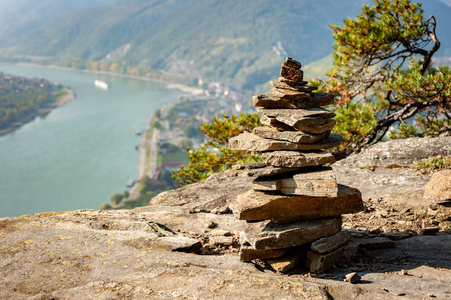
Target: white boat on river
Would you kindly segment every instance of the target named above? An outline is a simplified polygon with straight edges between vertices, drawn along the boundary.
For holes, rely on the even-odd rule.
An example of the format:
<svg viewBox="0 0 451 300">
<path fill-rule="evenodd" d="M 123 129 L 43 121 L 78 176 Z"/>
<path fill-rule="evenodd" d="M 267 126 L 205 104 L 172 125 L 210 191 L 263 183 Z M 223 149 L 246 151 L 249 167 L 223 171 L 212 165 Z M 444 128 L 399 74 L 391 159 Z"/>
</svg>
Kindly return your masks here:
<svg viewBox="0 0 451 300">
<path fill-rule="evenodd" d="M 105 90 L 107 90 L 109 86 L 108 85 L 106 82 L 99 80 L 95 80 L 94 82 L 95 86 Z"/>
</svg>

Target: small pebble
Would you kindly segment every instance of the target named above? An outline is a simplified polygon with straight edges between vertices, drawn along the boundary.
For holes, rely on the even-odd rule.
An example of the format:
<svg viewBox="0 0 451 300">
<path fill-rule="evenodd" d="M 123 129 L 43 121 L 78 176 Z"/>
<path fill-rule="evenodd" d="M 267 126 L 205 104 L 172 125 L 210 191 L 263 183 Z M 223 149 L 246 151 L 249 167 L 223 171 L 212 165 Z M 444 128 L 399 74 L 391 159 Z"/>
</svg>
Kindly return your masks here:
<svg viewBox="0 0 451 300">
<path fill-rule="evenodd" d="M 345 276 L 345 280 L 343 281 L 349 282 L 353 284 L 359 282 L 361 279 L 361 277 L 355 272 L 351 273 L 350 273 Z"/>
<path fill-rule="evenodd" d="M 205 223 L 207 228 L 214 228 L 216 225 L 216 223 L 212 221 L 206 221 L 206 223 Z"/>
</svg>

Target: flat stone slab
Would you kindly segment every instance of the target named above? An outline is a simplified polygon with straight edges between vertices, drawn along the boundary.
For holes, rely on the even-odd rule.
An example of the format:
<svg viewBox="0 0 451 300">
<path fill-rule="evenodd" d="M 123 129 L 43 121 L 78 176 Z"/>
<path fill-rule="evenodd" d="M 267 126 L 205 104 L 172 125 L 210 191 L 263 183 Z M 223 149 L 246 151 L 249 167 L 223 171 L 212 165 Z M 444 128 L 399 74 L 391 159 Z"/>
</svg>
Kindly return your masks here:
<svg viewBox="0 0 451 300">
<path fill-rule="evenodd" d="M 395 246 L 395 242 L 387 238 L 374 238 L 356 239 L 352 239 L 352 241 L 358 244 L 360 248 L 364 248 L 368 250 L 373 250 L 380 249 L 391 248 Z"/>
<path fill-rule="evenodd" d="M 331 131 L 325 132 L 322 134 L 313 134 L 307 133 L 300 131 L 280 131 L 275 128 L 267 126 L 262 126 L 254 128 L 253 133 L 261 138 L 268 139 L 284 141 L 293 143 L 304 144 L 311 144 L 325 139 L 329 137 Z"/>
<path fill-rule="evenodd" d="M 231 203 L 230 207 L 236 217 L 240 220 L 252 221 L 267 220 L 273 220 L 280 223 L 290 222 L 294 220 L 313 219 L 330 217 L 350 213 L 356 213 L 363 210 L 363 205 L 360 191 L 343 185 L 338 185 L 339 190 L 337 197 L 290 196 L 275 192 L 270 193 L 252 190 L 238 196 L 236 201 Z"/>
<path fill-rule="evenodd" d="M 309 152 L 287 151 L 275 151 L 271 152 L 262 153 L 261 157 L 266 164 L 277 167 L 288 167 L 286 168 L 316 166 L 335 162 L 335 158 L 331 153 L 322 151 Z"/>
<path fill-rule="evenodd" d="M 308 81 L 298 81 L 289 79 L 282 76 L 283 77 L 279 77 L 279 81 L 287 84 L 296 86 L 299 85 L 304 85 L 308 84 Z"/>
<path fill-rule="evenodd" d="M 296 129 L 295 128 L 281 122 L 272 117 L 267 117 L 269 116 L 262 115 L 260 118 L 260 122 L 264 125 L 266 125 L 272 127 L 273 127 L 279 130 L 292 131 L 296 131 Z"/>
<path fill-rule="evenodd" d="M 317 107 L 302 109 L 271 109 L 256 107 L 257 111 L 262 114 L 266 116 L 275 118 L 279 121 L 295 128 L 300 125 L 313 124 L 324 124 L 326 120 L 335 117 L 335 113 L 323 108 Z"/>
<path fill-rule="evenodd" d="M 262 138 L 252 133 L 244 132 L 239 135 L 234 137 L 229 140 L 229 144 L 228 148 L 232 150 L 257 151 L 261 152 L 263 151 L 286 150 L 302 150 L 306 151 L 313 150 L 320 150 L 339 146 L 343 139 L 341 135 L 332 133 L 327 139 L 321 140 L 314 143 L 308 143 L 304 144 L 285 141 Z"/>
<path fill-rule="evenodd" d="M 338 197 L 338 187 L 334 172 L 329 166 L 324 168 L 318 169 L 303 173 L 296 174 L 291 178 L 287 178 L 281 179 L 281 189 L 280 189 L 283 194 L 294 195 L 305 195 L 319 197 Z"/>
<path fill-rule="evenodd" d="M 274 88 L 271 93 L 259 95 L 253 97 L 253 104 L 255 107 L 272 108 L 272 109 L 277 108 L 300 109 L 326 106 L 334 103 L 334 97 L 332 94 L 320 93 L 314 93 L 300 92 L 293 90 L 285 90 Z"/>
<path fill-rule="evenodd" d="M 297 124 L 296 127 L 290 126 L 284 123 L 277 120 L 276 118 L 262 115 L 260 121 L 263 124 L 268 126 L 273 127 L 279 130 L 292 131 L 301 131 L 306 133 L 317 134 L 321 134 L 332 130 L 336 124 L 336 120 L 332 119 L 320 119 L 321 124 Z"/>
<path fill-rule="evenodd" d="M 424 198 L 428 200 L 432 200 L 438 203 L 445 202 L 451 202 L 451 170 L 443 170 L 441 171 L 435 172 L 432 176 L 425 189 Z"/>
<path fill-rule="evenodd" d="M 332 236 L 326 238 L 322 238 L 312 243 L 311 247 L 312 251 L 322 254 L 330 252 L 344 245 L 351 238 L 351 234 L 349 232 L 341 231 L 336 234 Z"/>
<path fill-rule="evenodd" d="M 274 249 L 258 250 L 254 249 L 250 246 L 247 246 L 241 245 L 240 250 L 240 261 L 251 261 L 257 259 L 267 259 L 276 258 L 280 257 L 289 252 L 293 248 L 279 249 Z"/>
<path fill-rule="evenodd" d="M 281 89 L 292 90 L 294 91 L 305 92 L 309 93 L 313 91 L 318 89 L 319 88 L 315 86 L 305 85 L 290 85 L 285 82 L 275 81 L 270 81 L 271 85 L 276 88 Z"/>
<path fill-rule="evenodd" d="M 330 236 L 340 231 L 342 222 L 340 217 L 335 218 L 298 221 L 286 224 L 277 224 L 268 220 L 259 222 L 247 223 L 240 234 L 240 240 L 247 242 L 256 250 L 277 249 L 287 248 L 306 244 L 324 237 Z"/>
<path fill-rule="evenodd" d="M 321 124 L 299 124 L 294 127 L 297 130 L 313 134 L 322 134 L 322 133 L 331 131 L 335 126 L 337 122 L 336 121 L 335 119 L 325 119 L 323 123 Z"/>
<path fill-rule="evenodd" d="M 225 171 L 224 174 L 229 177 L 243 177 L 268 176 L 272 176 L 295 172 L 299 171 L 300 168 L 288 168 L 282 167 L 264 166 L 266 167 L 256 168 L 231 169 Z"/>
<path fill-rule="evenodd" d="M 253 181 L 252 190 L 268 191 L 280 191 L 284 194 L 293 195 L 304 195 L 320 197 L 336 197 L 338 193 L 338 188 L 335 176 L 331 167 L 320 168 L 308 169 L 301 173 L 290 175 L 292 176 L 280 177 L 276 177 L 264 178 L 266 177 L 257 178 Z"/>
</svg>

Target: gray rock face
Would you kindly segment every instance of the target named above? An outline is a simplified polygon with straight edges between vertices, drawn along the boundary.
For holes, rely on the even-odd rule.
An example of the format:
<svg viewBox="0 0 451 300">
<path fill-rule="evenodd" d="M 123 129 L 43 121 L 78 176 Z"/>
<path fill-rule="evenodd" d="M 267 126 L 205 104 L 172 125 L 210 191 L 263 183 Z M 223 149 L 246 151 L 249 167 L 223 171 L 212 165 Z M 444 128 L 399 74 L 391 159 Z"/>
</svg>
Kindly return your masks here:
<svg viewBox="0 0 451 300">
<path fill-rule="evenodd" d="M 359 153 L 354 154 L 337 164 L 344 167 L 349 170 L 353 169 L 357 169 L 362 165 L 374 164 L 377 165 L 389 165 L 394 164 L 403 165 L 407 165 L 425 158 L 441 155 L 446 156 L 451 156 L 451 136 L 443 136 L 445 137 L 429 138 L 414 138 L 390 140 L 388 141 L 379 143 L 370 147 Z"/>
<path fill-rule="evenodd" d="M 364 208 L 361 199 L 361 195 L 359 191 L 348 187 L 339 185 L 338 197 L 319 197 L 286 195 L 274 193 L 270 194 L 252 190 L 238 196 L 236 201 L 231 204 L 231 208 L 237 218 L 241 220 L 251 221 L 266 220 L 270 219 L 282 223 L 290 222 L 294 220 L 307 219 L 312 219 L 336 216 L 343 214 L 358 212 Z"/>
<path fill-rule="evenodd" d="M 393 140 L 379 143 L 364 150 L 360 153 L 354 154 L 343 160 L 337 162 L 332 165 L 338 182 L 347 185 L 351 185 L 359 189 L 362 192 L 364 200 L 369 198 L 376 199 L 382 198 L 386 201 L 404 203 L 407 207 L 411 205 L 428 205 L 429 201 L 423 198 L 426 185 L 430 181 L 431 176 L 427 174 L 420 174 L 415 170 L 409 168 L 409 165 L 414 162 L 428 157 L 441 155 L 446 156 L 451 156 L 451 137 L 440 137 L 436 138 L 414 138 Z M 364 167 L 372 165 L 376 166 L 375 171 L 370 171 Z"/>
<path fill-rule="evenodd" d="M 269 165 L 279 167 L 296 168 L 303 167 L 316 166 L 324 164 L 331 163 L 335 162 L 335 158 L 331 153 L 322 151 L 312 152 L 283 151 L 273 151 L 275 152 L 262 153 L 262 159 Z"/>
<path fill-rule="evenodd" d="M 240 239 L 250 244 L 255 250 L 266 249 L 276 249 L 287 248 L 302 245 L 320 239 L 320 238 L 330 236 L 338 232 L 341 228 L 341 218 L 333 218 L 329 219 L 322 219 L 301 221 L 285 224 L 277 224 L 268 220 L 260 222 L 251 223 L 247 223 L 244 229 L 241 233 Z"/>
<path fill-rule="evenodd" d="M 263 138 L 286 141 L 294 143 L 314 143 L 321 140 L 328 138 L 331 132 L 326 132 L 322 134 L 310 134 L 299 131 L 280 131 L 274 128 L 267 126 L 263 126 L 265 127 L 260 127 L 254 128 L 253 133 L 258 136 Z"/>
<path fill-rule="evenodd" d="M 278 140 L 275 140 L 262 138 L 252 133 L 246 132 L 234 137 L 229 140 L 229 149 L 234 150 L 261 151 L 288 150 L 302 150 L 306 151 L 315 150 L 320 150 L 339 146 L 342 141 L 342 136 L 337 134 L 332 134 L 326 139 L 313 143 L 305 144 L 301 144 Z"/>
</svg>

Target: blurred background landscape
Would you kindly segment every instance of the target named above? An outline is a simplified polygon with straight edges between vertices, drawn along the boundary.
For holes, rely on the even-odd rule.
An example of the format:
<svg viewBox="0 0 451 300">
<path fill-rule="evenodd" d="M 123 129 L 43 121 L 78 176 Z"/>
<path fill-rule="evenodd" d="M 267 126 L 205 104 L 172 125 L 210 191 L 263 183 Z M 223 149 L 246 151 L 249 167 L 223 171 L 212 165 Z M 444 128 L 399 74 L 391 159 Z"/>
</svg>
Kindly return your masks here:
<svg viewBox="0 0 451 300">
<path fill-rule="evenodd" d="M 302 62 L 306 80 L 323 77 L 332 66 L 332 24 L 342 24 L 344 18 L 357 16 L 364 4 L 373 2 L 362 0 L 281 1 L 157 0 L 80 0 L 76 1 L 50 0 L 0 0 L 0 72 L 11 75 L 45 79 L 50 89 L 35 91 L 43 95 L 43 102 L 24 101 L 25 108 L 13 107 L 6 96 L 0 104 L 4 119 L 15 114 L 25 116 L 35 109 L 33 121 L 19 122 L 12 132 L 5 129 L 12 124 L 0 124 L 5 133 L 0 138 L 0 201 L 4 208 L 0 213 L 0 217 L 51 210 L 98 208 L 104 201 L 103 208 L 143 205 L 160 191 L 176 187 L 169 172 L 187 162 L 186 147 L 198 148 L 204 141 L 204 135 L 198 131 L 201 124 L 225 113 L 231 114 L 252 111 L 251 95 L 270 90 L 268 82 L 278 77 L 281 63 L 289 56 Z M 434 57 L 434 63 L 451 66 L 451 35 L 447 32 L 451 25 L 451 0 L 428 0 L 423 2 L 424 16 L 435 15 L 441 47 Z M 9 77 L 3 81 L 3 96 L 31 90 L 33 83 Z M 77 98 L 54 110 L 52 101 L 60 96 L 62 88 L 74 92 Z M 95 79 L 110 83 L 110 88 L 103 92 L 94 86 Z M 43 89 L 40 82 L 36 88 Z"/>
</svg>

